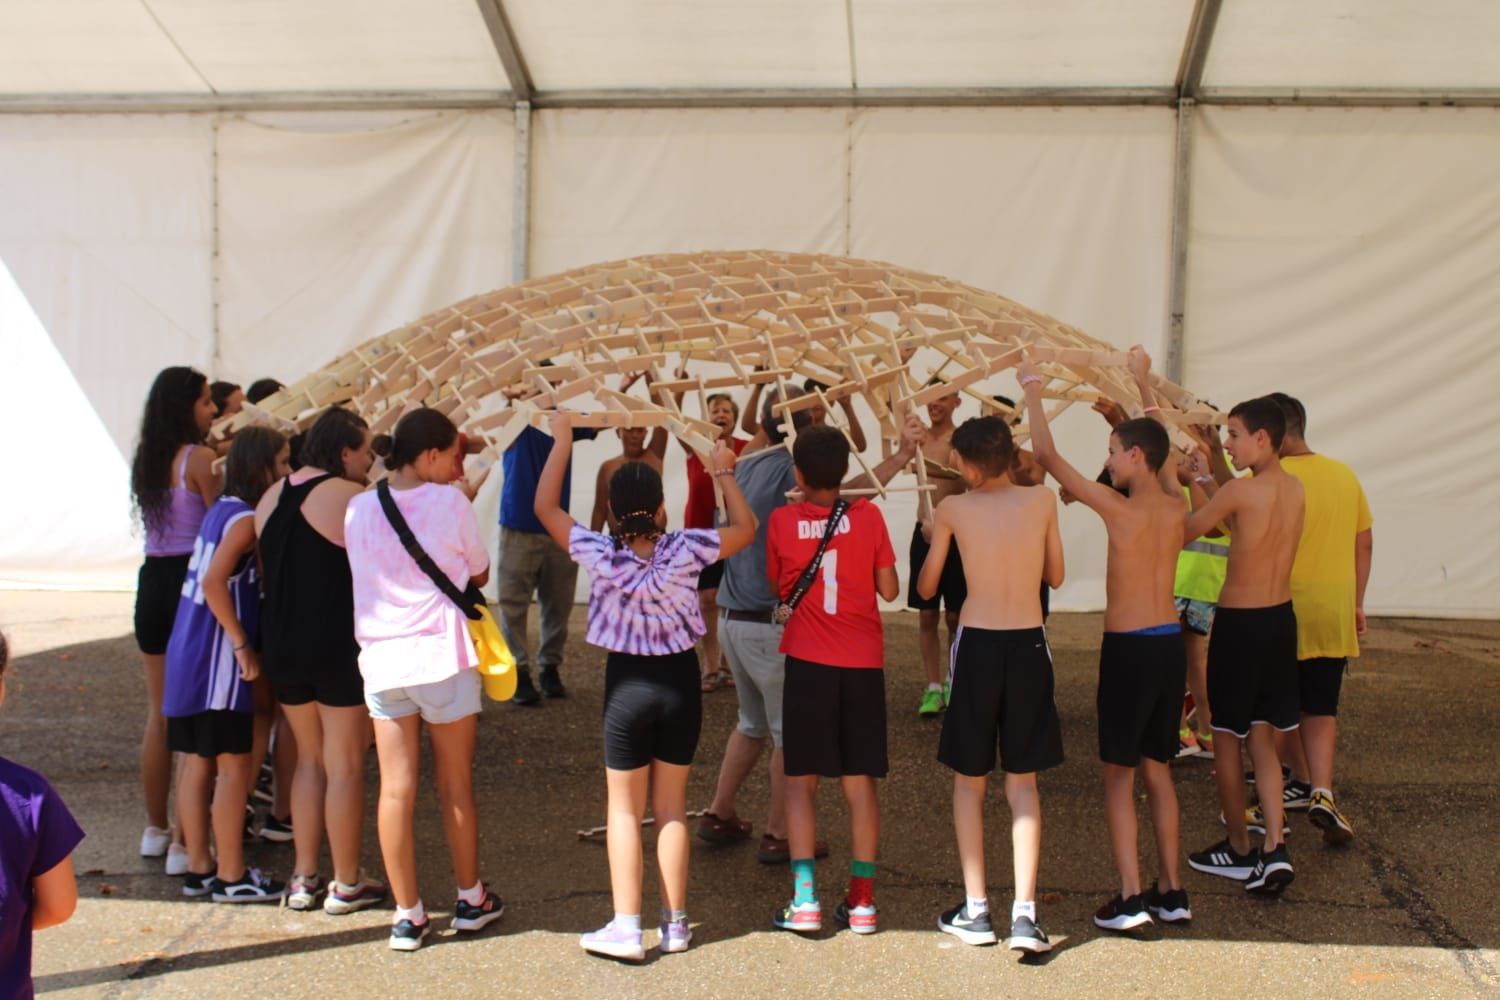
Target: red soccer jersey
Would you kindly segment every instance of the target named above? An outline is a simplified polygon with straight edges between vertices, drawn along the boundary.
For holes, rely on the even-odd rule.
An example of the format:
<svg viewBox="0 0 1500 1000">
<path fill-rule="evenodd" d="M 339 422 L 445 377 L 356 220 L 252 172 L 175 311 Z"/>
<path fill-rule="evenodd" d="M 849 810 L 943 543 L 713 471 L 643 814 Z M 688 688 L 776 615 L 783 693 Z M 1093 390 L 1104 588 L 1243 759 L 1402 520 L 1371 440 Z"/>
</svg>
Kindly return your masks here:
<svg viewBox="0 0 1500 1000">
<path fill-rule="evenodd" d="M 856 668 L 879 668 L 883 666 L 883 631 L 875 585 L 875 570 L 895 566 L 894 552 L 881 510 L 863 498 L 850 505 L 829 545 L 814 582 L 785 628 L 780 651 L 798 658 L 832 666 Z M 825 530 L 831 509 L 806 502 L 781 507 L 771 514 L 767 534 L 767 571 L 782 600 L 789 596 L 803 570 L 811 562 Z"/>
</svg>

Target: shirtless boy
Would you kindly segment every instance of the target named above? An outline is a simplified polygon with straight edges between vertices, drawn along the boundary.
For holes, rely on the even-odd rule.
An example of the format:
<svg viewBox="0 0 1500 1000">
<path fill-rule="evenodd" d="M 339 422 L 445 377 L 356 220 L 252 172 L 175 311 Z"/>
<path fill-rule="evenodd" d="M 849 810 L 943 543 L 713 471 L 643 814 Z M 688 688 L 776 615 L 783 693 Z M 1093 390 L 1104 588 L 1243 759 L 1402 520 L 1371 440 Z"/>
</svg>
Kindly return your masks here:
<svg viewBox="0 0 1500 1000">
<path fill-rule="evenodd" d="M 1189 864 L 1199 871 L 1243 881 L 1246 890 L 1271 894 L 1282 892 L 1295 876 L 1283 836 L 1282 777 L 1272 730 L 1291 731 L 1299 725 L 1299 686 L 1296 619 L 1291 602 L 1290 576 L 1303 525 L 1304 499 L 1302 485 L 1282 468 L 1277 454 L 1287 425 L 1281 409 L 1271 399 L 1259 398 L 1240 403 L 1229 412 L 1226 449 L 1237 468 L 1252 470 L 1253 476 L 1226 481 L 1208 503 L 1190 514 L 1185 529 L 1189 542 L 1214 526 L 1225 524 L 1230 536 L 1228 563 L 1208 650 L 1208 690 L 1215 740 L 1217 785 L 1229 836 L 1201 852 L 1189 855 Z M 1264 842 L 1257 848 L 1250 843 L 1245 817 L 1246 781 L 1238 765 L 1242 740 L 1248 746 L 1265 821 Z"/>
<path fill-rule="evenodd" d="M 953 816 L 966 893 L 965 901 L 938 918 L 939 929 L 973 945 L 997 942 L 988 911 L 982 805 L 998 751 L 1011 812 L 1015 891 L 1008 947 L 1040 953 L 1053 947 L 1038 923 L 1034 901 L 1042 832 L 1036 772 L 1061 764 L 1063 754 L 1051 659 L 1044 632 L 1039 587 L 1043 581 L 1054 588 L 1063 581 L 1064 567 L 1055 496 L 1043 487 L 1017 486 L 1009 475 L 1014 444 L 1008 426 L 996 416 L 968 420 L 951 435 L 955 462 L 968 492 L 948 496 L 934 511 L 931 545 L 914 587 L 926 599 L 938 594 L 954 543 L 972 554 L 964 568 L 967 591 L 951 656 L 951 700 L 940 738 L 939 760 L 954 770 Z"/>
<path fill-rule="evenodd" d="M 933 525 L 919 521 L 914 527 L 909 547 L 909 584 L 908 607 L 919 610 L 919 646 L 926 682 L 918 712 L 922 717 L 936 717 L 949 703 L 950 687 L 945 682 L 939 643 L 940 607 L 944 608 L 950 651 L 953 643 L 966 593 L 964 569 L 958 547 L 951 547 L 941 569 L 939 584 L 930 596 L 922 596 L 916 585 L 917 577 L 927 558 Z M 921 458 L 925 465 L 928 482 L 932 485 L 931 502 L 934 509 L 947 497 L 962 493 L 967 487 L 955 468 L 952 440 L 955 429 L 952 416 L 960 401 L 956 391 L 928 404 L 929 432 L 921 447 Z"/>
<path fill-rule="evenodd" d="M 663 473 L 663 460 L 666 450 L 668 436 L 665 428 L 659 427 L 653 431 L 648 445 L 645 428 L 616 428 L 622 444 L 622 453 L 602 463 L 596 477 L 595 501 L 590 520 L 590 530 L 597 533 L 602 531 L 605 524 L 609 526 L 610 534 L 614 532 L 617 522 L 608 505 L 608 485 L 615 472 L 627 462 L 641 461 L 653 468 L 659 475 Z"/>
<path fill-rule="evenodd" d="M 1017 372 L 1026 397 L 1033 450 L 1038 462 L 1072 495 L 1100 515 L 1108 533 L 1106 597 L 1097 697 L 1100 760 L 1104 763 L 1104 795 L 1110 839 L 1121 881 L 1121 891 L 1094 914 L 1097 926 L 1122 932 L 1150 924 L 1153 913 L 1165 922 L 1190 921 L 1192 912 L 1178 878 L 1179 810 L 1169 766 L 1177 751 L 1177 726 L 1186 674 L 1185 648 L 1172 593 L 1187 506 L 1180 494 L 1166 492 L 1158 476 L 1171 448 L 1165 428 L 1148 417 L 1124 421 L 1110 433 L 1106 470 L 1113 486 L 1087 478 L 1058 453 L 1047 422 L 1042 395 L 1043 375 L 1028 361 Z M 1143 775 L 1156 838 L 1160 876 L 1148 894 L 1142 891 L 1137 849 L 1138 829 L 1134 793 L 1137 766 Z M 1131 367 L 1144 378 L 1150 360 L 1139 346 L 1131 350 Z"/>
</svg>

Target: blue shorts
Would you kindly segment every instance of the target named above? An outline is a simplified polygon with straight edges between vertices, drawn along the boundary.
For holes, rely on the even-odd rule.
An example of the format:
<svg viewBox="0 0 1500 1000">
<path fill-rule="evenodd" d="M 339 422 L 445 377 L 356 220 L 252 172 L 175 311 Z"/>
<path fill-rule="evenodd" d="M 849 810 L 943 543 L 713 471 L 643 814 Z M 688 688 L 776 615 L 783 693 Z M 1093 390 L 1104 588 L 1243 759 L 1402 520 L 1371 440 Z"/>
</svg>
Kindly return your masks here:
<svg viewBox="0 0 1500 1000">
<path fill-rule="evenodd" d="M 1217 604 L 1189 598 L 1174 597 L 1175 606 L 1184 626 L 1193 633 L 1204 636 L 1209 635 L 1213 625 Z"/>
</svg>

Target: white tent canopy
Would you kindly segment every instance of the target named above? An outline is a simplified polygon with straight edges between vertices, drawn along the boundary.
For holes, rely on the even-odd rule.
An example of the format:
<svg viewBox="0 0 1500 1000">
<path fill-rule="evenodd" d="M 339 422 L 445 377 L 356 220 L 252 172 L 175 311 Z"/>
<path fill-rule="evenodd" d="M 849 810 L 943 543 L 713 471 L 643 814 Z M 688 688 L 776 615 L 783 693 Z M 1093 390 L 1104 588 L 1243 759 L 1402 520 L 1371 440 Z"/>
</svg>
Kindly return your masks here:
<svg viewBox="0 0 1500 1000">
<path fill-rule="evenodd" d="M 146 386 L 159 367 L 182 362 L 242 383 L 270 373 L 289 381 L 348 347 L 452 301 L 520 278 L 644 252 L 764 247 L 883 259 L 993 289 L 1117 343 L 1144 342 L 1184 384 L 1220 403 L 1280 388 L 1308 403 L 1312 444 L 1349 462 L 1363 478 L 1378 520 L 1371 611 L 1500 615 L 1500 447 L 1486 431 L 1500 420 L 1500 116 L 1500 5 L 1482 0 L 618 0 L 5 0 L 0 18 L 0 426 L 22 440 L 46 413 L 47 461 L 0 492 L 0 585 L 129 585 L 136 553 L 120 483 Z M 1070 570 L 1058 607 L 1097 607 L 1102 598 L 1103 535 L 1088 511 L 1065 512 Z M 1060 428 L 1069 455 L 1088 463 L 1102 450 L 1101 423 L 1070 413 Z M 613 449 L 582 447 L 575 476 L 586 509 L 594 465 Z M 908 509 L 886 505 L 894 536 L 909 530 Z"/>
</svg>

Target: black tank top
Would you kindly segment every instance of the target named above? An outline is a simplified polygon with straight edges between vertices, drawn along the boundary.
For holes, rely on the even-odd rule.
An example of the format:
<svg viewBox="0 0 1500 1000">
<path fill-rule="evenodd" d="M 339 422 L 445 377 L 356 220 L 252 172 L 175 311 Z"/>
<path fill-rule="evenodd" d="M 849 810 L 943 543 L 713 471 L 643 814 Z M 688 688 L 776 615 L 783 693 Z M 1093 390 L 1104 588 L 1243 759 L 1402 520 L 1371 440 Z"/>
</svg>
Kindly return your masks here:
<svg viewBox="0 0 1500 1000">
<path fill-rule="evenodd" d="M 267 676 L 274 683 L 295 684 L 357 672 L 358 645 L 355 639 L 352 578 L 346 551 L 323 536 L 304 517 L 301 507 L 314 488 L 335 476 L 326 473 L 297 484 L 287 480 L 258 540 L 265 589 L 261 622 L 263 663 Z"/>
</svg>

